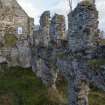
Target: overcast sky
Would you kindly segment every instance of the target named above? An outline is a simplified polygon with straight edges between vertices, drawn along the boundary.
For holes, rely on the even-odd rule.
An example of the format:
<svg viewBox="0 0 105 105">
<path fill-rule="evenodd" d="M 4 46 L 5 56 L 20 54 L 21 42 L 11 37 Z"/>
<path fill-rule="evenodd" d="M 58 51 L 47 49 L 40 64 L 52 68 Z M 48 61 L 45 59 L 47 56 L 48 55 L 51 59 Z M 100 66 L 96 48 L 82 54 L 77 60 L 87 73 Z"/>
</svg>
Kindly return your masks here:
<svg viewBox="0 0 105 105">
<path fill-rule="evenodd" d="M 39 22 L 39 18 L 42 13 L 46 10 L 50 10 L 52 15 L 55 13 L 64 14 L 66 17 L 69 11 L 69 9 L 68 0 L 17 0 L 19 3 L 24 9 L 28 14 L 30 16 L 35 18 L 35 24 L 38 24 Z M 99 10 L 99 17 L 100 15 L 99 23 L 100 21 L 99 27 L 103 30 L 105 30 L 105 0 L 96 0 L 97 9 Z M 82 1 L 80 0 L 73 0 L 73 5 L 74 9 L 75 7 L 79 1 Z"/>
</svg>

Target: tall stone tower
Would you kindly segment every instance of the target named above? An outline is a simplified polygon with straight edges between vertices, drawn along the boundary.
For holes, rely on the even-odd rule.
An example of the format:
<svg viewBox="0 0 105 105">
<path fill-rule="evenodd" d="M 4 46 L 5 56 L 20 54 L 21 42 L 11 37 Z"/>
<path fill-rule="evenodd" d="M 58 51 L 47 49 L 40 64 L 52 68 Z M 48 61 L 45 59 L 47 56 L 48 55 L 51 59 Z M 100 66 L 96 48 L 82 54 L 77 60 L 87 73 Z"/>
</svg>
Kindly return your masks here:
<svg viewBox="0 0 105 105">
<path fill-rule="evenodd" d="M 46 11 L 41 15 L 40 20 L 40 29 L 42 33 L 43 42 L 44 46 L 48 46 L 48 44 L 50 40 L 49 30 L 50 28 L 50 11 Z"/>
<path fill-rule="evenodd" d="M 69 92 L 69 105 L 88 105 L 88 94 L 89 90 L 87 78 L 88 77 L 87 74 L 89 69 L 88 64 L 88 60 L 90 59 L 90 55 L 89 55 L 93 50 L 96 46 L 95 41 L 98 30 L 98 12 L 95 5 L 94 4 L 89 2 L 88 3 L 85 1 L 81 1 L 77 6 L 74 11 L 73 11 L 68 15 L 69 29 L 69 48 L 72 54 L 73 54 L 70 58 L 69 64 L 67 64 L 72 66 L 68 66 L 69 68 L 66 75 L 66 78 L 68 78 Z M 68 74 L 71 74 L 71 76 L 69 75 L 68 77 Z"/>
<path fill-rule="evenodd" d="M 93 47 L 95 44 L 95 37 L 96 39 L 95 34 L 97 33 L 98 29 L 98 13 L 94 4 L 88 3 L 88 5 L 86 1 L 82 1 L 84 2 L 79 3 L 77 7 L 78 8 L 74 8 L 76 9 L 68 15 L 69 27 L 69 47 L 72 51 L 76 51 L 83 50 L 87 48 Z"/>
<path fill-rule="evenodd" d="M 55 41 L 56 43 L 57 41 L 58 40 L 62 40 L 66 39 L 65 32 L 66 27 L 65 26 L 65 17 L 63 15 L 55 14 L 52 19 L 51 21 L 50 32 L 51 40 Z"/>
</svg>

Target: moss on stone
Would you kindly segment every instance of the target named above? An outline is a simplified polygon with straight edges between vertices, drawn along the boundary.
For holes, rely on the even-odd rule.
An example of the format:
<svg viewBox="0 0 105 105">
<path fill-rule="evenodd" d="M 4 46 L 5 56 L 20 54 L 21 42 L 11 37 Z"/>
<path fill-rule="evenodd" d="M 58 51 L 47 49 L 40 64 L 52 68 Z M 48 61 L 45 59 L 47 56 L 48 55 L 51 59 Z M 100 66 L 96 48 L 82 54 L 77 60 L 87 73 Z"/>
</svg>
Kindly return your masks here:
<svg viewBox="0 0 105 105">
<path fill-rule="evenodd" d="M 13 34 L 6 33 L 4 37 L 5 41 L 5 46 L 7 47 L 11 47 L 15 45 L 17 40 L 16 36 Z"/>
<path fill-rule="evenodd" d="M 82 1 L 82 4 L 87 6 L 91 6 L 92 5 L 90 1 L 88 0 L 84 0 L 86 1 Z"/>
<path fill-rule="evenodd" d="M 96 90 L 91 90 L 90 94 L 89 95 L 89 105 L 105 105 L 105 92 L 104 91 Z"/>
<path fill-rule="evenodd" d="M 99 70 L 100 66 L 105 65 L 105 59 L 92 59 L 94 60 L 89 60 L 88 63 L 91 68 L 95 70 Z"/>
<path fill-rule="evenodd" d="M 99 43 L 99 45 L 105 45 L 105 39 L 102 39 L 98 41 Z"/>
<path fill-rule="evenodd" d="M 66 59 L 70 58 L 70 55 L 63 52 L 59 52 L 59 54 L 58 52 L 56 56 L 60 59 Z"/>
</svg>

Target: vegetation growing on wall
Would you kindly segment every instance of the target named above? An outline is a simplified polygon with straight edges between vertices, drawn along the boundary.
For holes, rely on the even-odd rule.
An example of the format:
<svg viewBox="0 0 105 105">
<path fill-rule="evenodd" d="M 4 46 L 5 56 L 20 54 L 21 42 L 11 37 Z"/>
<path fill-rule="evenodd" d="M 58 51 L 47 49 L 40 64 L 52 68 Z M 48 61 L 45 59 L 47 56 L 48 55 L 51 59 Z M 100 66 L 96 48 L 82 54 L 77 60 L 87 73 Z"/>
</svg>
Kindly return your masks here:
<svg viewBox="0 0 105 105">
<path fill-rule="evenodd" d="M 15 45 L 17 40 L 17 39 L 14 34 L 12 34 L 6 33 L 4 37 L 5 41 L 5 46 L 7 47 L 11 47 Z"/>
<path fill-rule="evenodd" d="M 92 5 L 90 1 L 88 0 L 84 0 L 86 1 L 82 1 L 82 5 L 83 4 L 87 6 L 91 6 Z"/>
<path fill-rule="evenodd" d="M 100 70 L 100 67 L 103 65 L 105 65 L 105 59 L 92 59 L 94 60 L 89 60 L 88 63 L 90 67 L 94 70 Z"/>
</svg>

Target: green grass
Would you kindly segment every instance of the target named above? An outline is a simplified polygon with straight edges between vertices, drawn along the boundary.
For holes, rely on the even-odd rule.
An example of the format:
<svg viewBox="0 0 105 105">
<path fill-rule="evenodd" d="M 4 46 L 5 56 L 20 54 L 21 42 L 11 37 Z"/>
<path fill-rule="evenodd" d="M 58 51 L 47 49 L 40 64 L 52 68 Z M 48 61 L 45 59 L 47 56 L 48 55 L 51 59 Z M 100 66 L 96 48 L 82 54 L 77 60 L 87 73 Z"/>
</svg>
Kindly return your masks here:
<svg viewBox="0 0 105 105">
<path fill-rule="evenodd" d="M 35 75 L 31 70 L 32 69 L 25 69 L 17 67 L 13 68 L 11 68 L 5 71 L 0 72 L 0 105 L 62 105 L 57 103 L 56 103 L 50 100 L 49 99 L 48 95 L 48 91 L 47 87 L 44 86 L 40 79 L 38 79 Z M 94 89 L 90 92 L 89 97 L 89 105 L 105 105 L 105 93 L 99 90 L 95 89 Z M 65 96 L 67 92 L 67 84 L 65 80 L 59 80 L 57 83 L 57 87 L 59 90 L 60 94 L 64 94 L 64 99 L 67 103 L 67 96 Z"/>
<path fill-rule="evenodd" d="M 89 60 L 88 63 L 92 70 L 100 70 L 100 67 L 103 65 L 105 65 L 105 59 L 92 59 L 94 60 Z"/>
<path fill-rule="evenodd" d="M 89 95 L 89 105 L 105 105 L 105 92 L 98 90 L 91 90 L 91 91 Z"/>
<path fill-rule="evenodd" d="M 8 71 L 4 72 L 0 72 L 0 105 L 45 105 L 49 104 L 49 101 L 47 95 L 47 89 L 38 78 L 36 78 L 34 73 L 31 73 L 33 72 L 29 69 L 25 69 L 27 70 L 18 67 L 16 68 L 12 68 Z"/>
<path fill-rule="evenodd" d="M 102 39 L 98 41 L 99 45 L 105 45 L 105 39 Z"/>
</svg>

